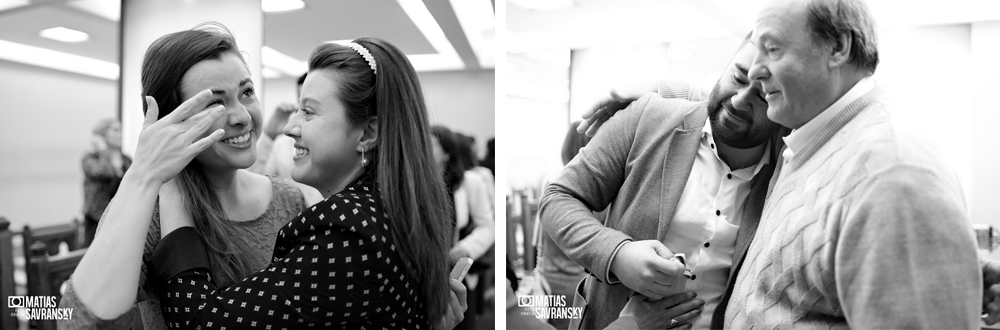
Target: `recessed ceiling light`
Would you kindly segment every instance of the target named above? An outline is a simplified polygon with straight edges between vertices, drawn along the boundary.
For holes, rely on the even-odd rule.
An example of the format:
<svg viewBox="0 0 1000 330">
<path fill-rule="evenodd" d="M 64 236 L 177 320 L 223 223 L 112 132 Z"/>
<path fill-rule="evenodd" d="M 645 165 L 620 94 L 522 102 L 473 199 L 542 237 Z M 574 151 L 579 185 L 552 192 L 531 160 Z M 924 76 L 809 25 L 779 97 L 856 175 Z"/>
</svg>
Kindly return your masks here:
<svg viewBox="0 0 1000 330">
<path fill-rule="evenodd" d="M 88 40 L 89 34 L 60 26 L 43 30 L 42 30 L 39 35 L 46 38 L 63 42 L 71 43 L 80 42 Z"/>
<path fill-rule="evenodd" d="M 299 0 L 261 0 L 261 7 L 263 11 L 268 13 L 289 11 L 302 9 L 306 6 L 303 1 Z"/>
</svg>

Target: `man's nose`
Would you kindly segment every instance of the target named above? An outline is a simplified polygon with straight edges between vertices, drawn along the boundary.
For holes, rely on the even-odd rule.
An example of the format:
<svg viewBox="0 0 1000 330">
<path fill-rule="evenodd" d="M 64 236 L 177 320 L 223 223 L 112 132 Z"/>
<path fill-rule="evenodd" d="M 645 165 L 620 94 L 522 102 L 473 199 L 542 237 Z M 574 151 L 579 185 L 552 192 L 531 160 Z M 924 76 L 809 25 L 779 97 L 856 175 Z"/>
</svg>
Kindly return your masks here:
<svg viewBox="0 0 1000 330">
<path fill-rule="evenodd" d="M 762 56 L 758 53 L 754 58 L 749 70 L 748 75 L 751 80 L 758 81 L 766 79 L 770 77 L 770 73 Z"/>
</svg>

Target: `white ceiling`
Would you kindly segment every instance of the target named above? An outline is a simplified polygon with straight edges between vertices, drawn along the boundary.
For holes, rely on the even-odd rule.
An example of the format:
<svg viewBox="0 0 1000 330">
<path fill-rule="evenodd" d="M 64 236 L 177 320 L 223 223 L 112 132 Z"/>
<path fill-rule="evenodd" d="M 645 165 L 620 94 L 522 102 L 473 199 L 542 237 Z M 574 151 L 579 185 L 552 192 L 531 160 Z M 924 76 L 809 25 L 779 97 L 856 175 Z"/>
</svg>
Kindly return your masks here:
<svg viewBox="0 0 1000 330">
<path fill-rule="evenodd" d="M 515 53 L 549 49 L 577 49 L 626 44 L 651 43 L 742 37 L 752 29 L 758 12 L 767 0 L 537 0 L 507 1 L 506 11 L 508 33 L 504 45 L 507 51 Z M 868 4 L 880 27 L 949 24 L 996 20 L 1000 20 L 1000 0 L 916 0 L 903 2 L 895 0 L 867 0 Z M 569 5 L 555 10 L 532 10 L 516 4 L 521 1 L 556 2 Z"/>
<path fill-rule="evenodd" d="M 309 53 L 321 42 L 350 39 L 362 36 L 374 36 L 390 41 L 408 55 L 418 71 L 493 69 L 493 1 L 478 0 L 304 0 L 306 7 L 301 10 L 265 14 L 264 27 L 264 45 L 286 55 L 285 59 L 301 66 L 302 72 Z M 29 48 L 44 52 L 73 55 L 117 65 L 119 58 L 119 26 L 120 0 L 0 0 L 0 60 L 23 61 L 16 56 L 10 56 L 14 49 Z M 39 37 L 39 31 L 59 26 L 89 33 L 89 40 L 78 43 L 66 43 Z M 265 70 L 273 77 L 300 75 L 276 65 Z"/>
</svg>

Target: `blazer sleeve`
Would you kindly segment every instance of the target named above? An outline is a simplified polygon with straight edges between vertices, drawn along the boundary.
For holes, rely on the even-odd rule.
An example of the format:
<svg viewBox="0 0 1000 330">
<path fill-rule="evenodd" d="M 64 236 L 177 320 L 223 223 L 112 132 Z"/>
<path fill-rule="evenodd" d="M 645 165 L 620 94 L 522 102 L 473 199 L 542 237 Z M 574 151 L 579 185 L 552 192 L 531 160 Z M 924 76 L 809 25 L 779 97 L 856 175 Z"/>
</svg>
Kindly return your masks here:
<svg viewBox="0 0 1000 330">
<path fill-rule="evenodd" d="M 617 196 L 629 170 L 627 163 L 640 118 L 653 95 L 649 94 L 639 99 L 607 121 L 596 135 L 562 171 L 546 189 L 540 202 L 539 216 L 546 231 L 567 255 L 600 280 L 606 282 L 612 254 L 617 246 L 632 237 L 607 226 L 591 212 L 605 209 Z"/>
</svg>

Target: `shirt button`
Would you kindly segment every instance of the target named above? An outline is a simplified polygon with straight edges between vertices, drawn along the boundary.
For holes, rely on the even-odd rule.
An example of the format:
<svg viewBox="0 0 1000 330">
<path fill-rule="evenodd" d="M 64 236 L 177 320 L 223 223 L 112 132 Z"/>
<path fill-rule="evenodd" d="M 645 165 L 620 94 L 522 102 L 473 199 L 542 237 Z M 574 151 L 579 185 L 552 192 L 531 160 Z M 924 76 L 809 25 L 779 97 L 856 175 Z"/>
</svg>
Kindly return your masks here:
<svg viewBox="0 0 1000 330">
<path fill-rule="evenodd" d="M 710 144 L 711 148 L 715 149 L 714 148 L 714 143 Z"/>
<path fill-rule="evenodd" d="M 732 179 L 732 174 L 730 173 L 731 174 L 727 174 L 727 179 Z"/>
<path fill-rule="evenodd" d="M 721 211 L 719 210 L 717 210 L 716 213 L 717 216 L 721 215 Z"/>
<path fill-rule="evenodd" d="M 696 275 L 692 274 L 691 276 L 691 280 L 695 280 L 696 279 Z"/>
<path fill-rule="evenodd" d="M 709 244 L 711 243 L 707 242 L 705 244 L 704 242 L 704 247 L 707 248 L 711 245 Z"/>
</svg>

